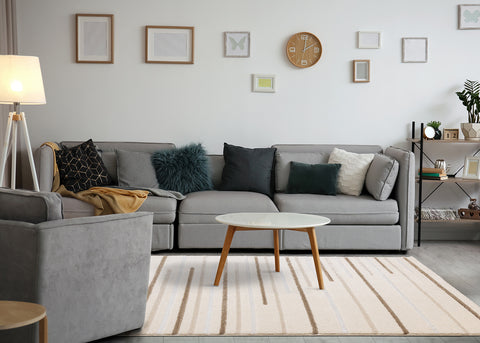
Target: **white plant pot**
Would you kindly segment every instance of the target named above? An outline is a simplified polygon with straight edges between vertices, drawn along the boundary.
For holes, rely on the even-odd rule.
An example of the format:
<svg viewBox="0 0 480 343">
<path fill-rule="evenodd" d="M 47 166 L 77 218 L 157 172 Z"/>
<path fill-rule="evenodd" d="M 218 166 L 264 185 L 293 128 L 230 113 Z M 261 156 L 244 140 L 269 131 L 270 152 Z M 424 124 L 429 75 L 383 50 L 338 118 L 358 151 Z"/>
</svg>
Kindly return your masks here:
<svg viewBox="0 0 480 343">
<path fill-rule="evenodd" d="M 465 138 L 465 140 L 471 140 L 480 141 L 480 123 L 461 123 L 461 129 L 463 134 Z"/>
</svg>

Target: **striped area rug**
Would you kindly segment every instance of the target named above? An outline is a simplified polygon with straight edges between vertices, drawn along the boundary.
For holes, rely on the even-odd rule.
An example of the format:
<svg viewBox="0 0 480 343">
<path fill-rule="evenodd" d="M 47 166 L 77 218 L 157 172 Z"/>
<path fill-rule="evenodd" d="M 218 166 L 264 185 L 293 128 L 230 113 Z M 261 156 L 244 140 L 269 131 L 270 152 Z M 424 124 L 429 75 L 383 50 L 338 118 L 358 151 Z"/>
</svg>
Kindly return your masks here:
<svg viewBox="0 0 480 343">
<path fill-rule="evenodd" d="M 212 286 L 220 256 L 152 256 L 146 316 L 143 328 L 129 333 L 134 336 L 179 335 L 358 335 L 480 335 L 480 308 L 437 275 L 412 257 L 321 257 L 325 286 L 324 291 L 318 288 L 312 256 L 281 256 L 281 272 L 274 272 L 274 256 L 229 256 L 219 287 Z"/>
</svg>

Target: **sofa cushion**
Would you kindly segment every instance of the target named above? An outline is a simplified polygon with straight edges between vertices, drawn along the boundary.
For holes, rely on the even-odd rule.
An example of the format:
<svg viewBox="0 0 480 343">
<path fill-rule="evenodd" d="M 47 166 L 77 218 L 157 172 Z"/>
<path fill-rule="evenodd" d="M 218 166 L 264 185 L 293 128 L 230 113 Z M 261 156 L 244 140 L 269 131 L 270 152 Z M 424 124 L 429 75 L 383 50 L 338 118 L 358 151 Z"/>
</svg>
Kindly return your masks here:
<svg viewBox="0 0 480 343">
<path fill-rule="evenodd" d="M 305 193 L 314 194 L 337 195 L 337 180 L 338 172 L 341 166 L 340 164 L 306 164 L 292 161 L 290 169 L 289 179 L 287 187 L 287 193 L 294 193 L 298 194 Z"/>
<path fill-rule="evenodd" d="M 330 218 L 333 225 L 345 225 L 349 224 L 356 225 L 392 225 L 397 223 L 399 218 L 398 205 L 396 200 L 390 199 L 383 201 L 378 201 L 369 195 L 353 196 L 340 194 L 335 196 L 310 194 L 287 194 L 279 193 L 274 195 L 274 201 L 278 208 L 282 212 L 294 212 L 321 215 Z"/>
<path fill-rule="evenodd" d="M 179 223 L 217 223 L 214 218 L 218 215 L 235 212 L 278 212 L 277 208 L 271 199 L 267 196 L 263 194 L 253 192 L 231 191 L 203 191 L 188 194 L 184 200 L 180 203 L 179 210 Z"/>
<path fill-rule="evenodd" d="M 366 174 L 365 185 L 368 192 L 377 200 L 386 200 L 390 196 L 395 184 L 399 169 L 399 163 L 394 159 L 388 156 L 381 154 L 376 154 Z"/>
<path fill-rule="evenodd" d="M 117 159 L 117 163 L 118 185 L 121 187 L 135 187 L 158 188 L 158 183 L 154 169 L 151 160 L 152 154 L 147 152 L 138 152 L 121 150 L 117 150 L 116 153 Z"/>
<path fill-rule="evenodd" d="M 338 190 L 340 193 L 357 196 L 361 194 L 364 186 L 366 174 L 371 162 L 374 158 L 374 154 L 359 154 L 346 151 L 342 149 L 335 148 L 330 155 L 328 163 L 338 163 L 342 165 L 339 172 L 338 179 Z"/>
<path fill-rule="evenodd" d="M 58 166 L 61 182 L 69 191 L 76 192 L 88 189 L 95 186 L 103 186 L 111 184 L 112 181 L 104 164 L 91 139 L 77 146 L 60 150 L 55 153 L 57 166 Z"/>
<path fill-rule="evenodd" d="M 291 163 L 293 161 L 308 164 L 314 164 L 327 163 L 329 154 L 321 152 L 316 153 L 314 152 L 283 152 L 276 150 L 275 172 L 276 184 L 275 188 L 277 192 L 285 192 L 286 190 L 289 178 Z"/>
<path fill-rule="evenodd" d="M 209 165 L 205 150 L 201 144 L 191 144 L 180 148 L 155 152 L 152 156 L 152 161 L 156 174 L 160 189 L 175 191 L 185 194 L 192 192 L 207 190 L 212 189 Z"/>
<path fill-rule="evenodd" d="M 153 224 L 170 224 L 174 222 L 176 217 L 177 200 L 173 198 L 162 197 L 156 196 L 148 196 L 144 203 L 140 207 L 138 210 L 139 211 L 153 212 L 154 216 L 153 219 Z"/>
<path fill-rule="evenodd" d="M 36 192 L 24 190 L 15 190 L 4 188 L 0 188 L 0 219 L 7 220 L 21 221 L 35 224 L 47 221 L 62 219 L 62 204 L 61 197 L 58 193 L 48 192 Z"/>
<path fill-rule="evenodd" d="M 224 147 L 223 151 L 225 163 L 222 175 L 222 181 L 220 189 L 226 191 L 245 191 L 262 193 L 272 197 L 273 193 L 272 175 L 275 152 L 275 148 L 257 148 L 251 149 L 224 143 Z"/>
<path fill-rule="evenodd" d="M 149 196 L 137 211 L 153 212 L 154 215 L 153 220 L 153 224 L 170 224 L 174 222 L 176 217 L 176 211 L 177 203 L 176 199 L 156 196 Z M 72 218 L 94 216 L 95 214 L 93 205 L 74 198 L 63 197 L 62 201 L 63 201 L 64 214 L 65 218 Z"/>
</svg>

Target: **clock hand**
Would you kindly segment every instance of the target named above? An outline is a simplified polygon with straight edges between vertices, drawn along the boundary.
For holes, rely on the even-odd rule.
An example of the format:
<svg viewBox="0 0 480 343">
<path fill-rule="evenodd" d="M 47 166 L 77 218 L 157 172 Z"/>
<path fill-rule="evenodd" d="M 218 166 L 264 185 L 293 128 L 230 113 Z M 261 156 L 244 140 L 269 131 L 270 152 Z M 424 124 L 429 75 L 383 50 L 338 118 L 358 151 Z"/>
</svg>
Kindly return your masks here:
<svg viewBox="0 0 480 343">
<path fill-rule="evenodd" d="M 310 48 L 316 45 L 316 43 L 313 44 L 303 49 L 303 53 L 304 52 Z"/>
</svg>

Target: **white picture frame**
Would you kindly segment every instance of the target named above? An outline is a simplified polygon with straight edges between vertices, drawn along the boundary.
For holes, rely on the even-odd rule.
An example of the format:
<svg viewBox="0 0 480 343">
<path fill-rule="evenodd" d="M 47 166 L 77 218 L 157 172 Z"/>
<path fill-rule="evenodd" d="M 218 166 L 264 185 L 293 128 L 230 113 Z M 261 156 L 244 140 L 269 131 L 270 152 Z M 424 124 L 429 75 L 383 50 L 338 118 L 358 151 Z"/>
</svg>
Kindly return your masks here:
<svg viewBox="0 0 480 343">
<path fill-rule="evenodd" d="M 277 92 L 276 91 L 276 79 L 275 75 L 269 74 L 252 74 L 252 92 L 273 93 Z"/>
<path fill-rule="evenodd" d="M 463 173 L 463 178 L 468 179 L 480 179 L 480 157 L 468 156 L 465 159 L 465 161 Z"/>
<path fill-rule="evenodd" d="M 462 4 L 458 6 L 458 29 L 463 30 L 476 29 L 480 29 L 480 4 Z"/>
<path fill-rule="evenodd" d="M 246 58 L 250 57 L 250 32 L 224 32 L 224 57 L 233 57 Z"/>
<path fill-rule="evenodd" d="M 365 31 L 358 31 L 357 34 L 357 48 L 362 49 L 380 49 L 381 45 L 381 32 Z"/>
<path fill-rule="evenodd" d="M 180 26 L 145 26 L 145 63 L 186 64 L 194 64 L 194 27 Z"/>
<path fill-rule="evenodd" d="M 114 16 L 111 14 L 76 14 L 76 63 L 114 63 Z"/>
<path fill-rule="evenodd" d="M 365 83 L 370 82 L 370 60 L 353 60 L 353 82 L 356 83 Z"/>
<path fill-rule="evenodd" d="M 402 63 L 426 63 L 428 60 L 428 38 L 424 37 L 407 37 L 402 39 Z"/>
</svg>

